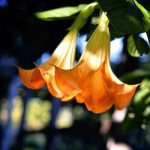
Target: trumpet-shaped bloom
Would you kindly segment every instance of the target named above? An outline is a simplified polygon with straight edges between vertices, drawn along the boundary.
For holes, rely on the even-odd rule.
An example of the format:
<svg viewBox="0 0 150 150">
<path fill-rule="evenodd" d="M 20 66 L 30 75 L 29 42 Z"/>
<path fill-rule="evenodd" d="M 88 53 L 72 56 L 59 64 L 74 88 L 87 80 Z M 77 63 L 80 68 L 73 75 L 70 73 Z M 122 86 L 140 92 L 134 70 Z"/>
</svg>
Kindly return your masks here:
<svg viewBox="0 0 150 150">
<path fill-rule="evenodd" d="M 129 85 L 122 82 L 115 76 L 111 69 L 109 60 L 110 46 L 110 36 L 108 26 L 109 22 L 107 16 L 103 13 L 100 19 L 99 24 L 93 33 L 88 41 L 84 51 L 77 65 L 72 69 L 67 70 L 56 67 L 55 71 L 56 77 L 56 83 L 60 91 L 67 95 L 76 91 L 76 98 L 77 102 L 81 103 L 85 103 L 85 104 L 89 111 L 96 112 L 94 113 L 99 113 L 107 111 L 114 104 L 117 109 L 121 109 L 125 107 L 129 102 L 134 94 L 135 91 L 138 85 Z M 68 96 L 62 98 L 62 100 L 68 99 Z"/>
<path fill-rule="evenodd" d="M 73 66 L 74 62 L 75 50 L 76 44 L 76 40 L 78 32 L 85 24 L 88 18 L 93 12 L 98 3 L 95 2 L 88 5 L 83 9 L 75 20 L 72 25 L 69 29 L 70 29 L 69 33 L 68 33 L 56 49 L 48 61 L 41 65 L 36 67 L 37 68 L 31 69 L 29 70 L 18 67 L 20 77 L 25 86 L 32 89 L 38 89 L 42 87 L 42 86 L 46 84 L 51 94 L 55 96 L 56 97 L 61 98 L 65 100 L 69 100 L 73 97 L 79 93 L 79 90 L 69 90 L 69 87 L 68 90 L 69 94 L 63 93 L 58 87 L 55 80 L 55 67 L 53 66 L 56 66 L 62 69 L 71 69 Z"/>
<path fill-rule="evenodd" d="M 32 89 L 38 89 L 42 87 L 43 85 L 47 84 L 47 86 L 49 90 L 54 96 L 59 97 L 63 97 L 64 95 L 57 87 L 56 83 L 55 82 L 55 71 L 54 65 L 61 68 L 62 69 L 70 69 L 73 67 L 74 61 L 75 52 L 76 40 L 78 32 L 78 30 L 74 29 L 72 29 L 64 38 L 60 44 L 58 46 L 50 58 L 43 64 L 33 69 L 27 70 L 28 69 L 23 69 L 19 67 L 18 68 L 20 77 L 25 86 Z M 74 92 L 73 90 L 73 97 L 75 93 L 76 94 L 75 90 Z M 70 99 L 71 95 L 71 93 L 69 96 Z"/>
</svg>

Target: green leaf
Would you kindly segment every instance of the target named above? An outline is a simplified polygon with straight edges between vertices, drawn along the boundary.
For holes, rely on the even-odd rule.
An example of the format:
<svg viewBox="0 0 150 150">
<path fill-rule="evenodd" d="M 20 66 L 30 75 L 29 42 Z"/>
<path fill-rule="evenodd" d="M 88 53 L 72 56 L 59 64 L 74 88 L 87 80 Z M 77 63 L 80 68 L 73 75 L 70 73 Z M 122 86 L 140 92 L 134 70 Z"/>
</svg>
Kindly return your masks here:
<svg viewBox="0 0 150 150">
<path fill-rule="evenodd" d="M 144 23 L 145 26 L 145 28 L 147 31 L 150 27 L 150 15 L 148 11 L 141 5 L 135 0 L 134 1 L 135 3 L 138 8 L 139 8 L 143 15 L 144 16 L 143 19 L 145 21 L 145 25 Z M 147 27 L 147 25 L 148 25 L 148 26 Z"/>
<path fill-rule="evenodd" d="M 98 0 L 101 8 L 103 9 L 103 11 L 107 12 L 108 17 L 110 20 L 110 30 L 114 37 L 115 36 L 123 36 L 129 34 L 137 34 L 142 32 L 146 32 L 150 27 L 150 16 L 147 10 L 142 6 L 138 3 L 133 0 Z"/>
<path fill-rule="evenodd" d="M 35 13 L 35 16 L 40 19 L 45 20 L 49 20 L 51 21 L 57 19 L 63 19 L 68 18 L 80 12 L 86 5 L 87 4 L 82 4 L 78 6 L 71 6 L 58 8 L 50 10 L 39 12 Z"/>
<path fill-rule="evenodd" d="M 146 41 L 140 37 L 135 35 L 130 35 L 132 36 L 129 36 L 127 43 L 128 41 L 128 51 L 131 56 L 138 57 L 145 53 L 146 54 L 150 52 L 150 48 Z"/>
</svg>

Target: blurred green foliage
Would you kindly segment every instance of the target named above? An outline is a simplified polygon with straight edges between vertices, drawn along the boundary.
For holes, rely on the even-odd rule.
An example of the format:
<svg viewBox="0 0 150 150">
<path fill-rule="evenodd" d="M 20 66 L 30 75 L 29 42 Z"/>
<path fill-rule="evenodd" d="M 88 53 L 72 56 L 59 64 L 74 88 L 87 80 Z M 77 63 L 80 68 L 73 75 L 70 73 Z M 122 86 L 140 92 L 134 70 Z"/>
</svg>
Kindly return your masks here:
<svg viewBox="0 0 150 150">
<path fill-rule="evenodd" d="M 127 114 L 123 123 L 123 128 L 127 130 L 132 129 L 139 127 L 140 128 L 144 128 L 144 129 L 149 125 L 150 121 L 150 78 L 148 79 L 144 79 L 141 84 L 141 85 L 136 93 L 128 110 Z"/>
<path fill-rule="evenodd" d="M 27 129 L 32 130 L 39 130 L 45 127 L 50 121 L 51 117 L 51 112 L 50 114 L 51 108 L 51 104 L 48 100 L 44 100 L 44 101 L 38 98 L 32 98 L 28 100 L 30 101 L 29 102 L 28 105 L 26 109 L 27 110 L 26 113 L 27 111 L 26 118 L 26 122 L 27 126 L 26 124 Z"/>
<path fill-rule="evenodd" d="M 136 35 L 131 35 L 130 37 L 129 35 L 128 42 L 128 51 L 130 55 L 134 57 L 138 57 L 144 54 L 144 53 L 147 54 L 150 52 L 150 48 L 147 42 L 143 39 Z"/>
</svg>

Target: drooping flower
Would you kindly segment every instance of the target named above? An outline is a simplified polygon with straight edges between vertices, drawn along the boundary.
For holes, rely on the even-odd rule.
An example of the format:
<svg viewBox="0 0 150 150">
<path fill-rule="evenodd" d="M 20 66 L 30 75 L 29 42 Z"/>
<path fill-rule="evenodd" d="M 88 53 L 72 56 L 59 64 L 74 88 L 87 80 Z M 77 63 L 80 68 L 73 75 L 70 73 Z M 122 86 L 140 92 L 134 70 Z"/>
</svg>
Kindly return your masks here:
<svg viewBox="0 0 150 150">
<path fill-rule="evenodd" d="M 28 69 L 23 69 L 19 67 L 19 74 L 22 81 L 26 87 L 33 89 L 37 89 L 41 88 L 44 84 L 47 84 L 48 89 L 54 93 L 56 93 L 55 96 L 60 97 L 64 96 L 63 95 L 63 93 L 58 89 L 54 79 L 55 73 L 54 69 L 55 69 L 53 65 L 57 66 L 63 69 L 70 69 L 73 67 L 74 61 L 75 52 L 76 40 L 78 32 L 78 30 L 77 30 L 73 29 L 75 30 L 70 30 L 70 31 L 64 38 L 58 46 L 50 58 L 43 64 L 33 69 L 27 70 Z"/>
<path fill-rule="evenodd" d="M 62 41 L 58 46 L 50 58 L 43 64 L 33 69 L 29 69 L 29 70 L 18 67 L 20 77 L 25 86 L 31 89 L 39 89 L 44 85 L 46 84 L 51 94 L 55 96 L 56 97 L 61 98 L 65 97 L 67 101 L 68 100 L 75 96 L 75 95 L 80 92 L 77 90 L 69 91 L 69 89 L 67 90 L 71 93 L 69 95 L 62 92 L 57 86 L 55 79 L 55 67 L 53 66 L 56 66 L 62 69 L 70 69 L 73 67 L 74 63 L 75 51 L 76 43 L 76 39 L 79 31 L 85 24 L 89 16 L 91 15 L 98 3 L 95 2 L 88 5 L 83 9 L 75 20 L 72 25 L 69 29 L 70 30 L 68 34 L 66 35 Z"/>
<path fill-rule="evenodd" d="M 76 97 L 77 102 L 81 103 L 85 103 L 88 110 L 97 113 L 105 112 L 114 104 L 117 109 L 121 109 L 125 107 L 129 102 L 134 94 L 138 84 L 134 85 L 129 85 L 122 82 L 118 79 L 112 71 L 110 65 L 109 57 L 110 49 L 110 36 L 108 26 L 109 21 L 105 13 L 103 13 L 100 19 L 99 24 L 93 33 L 88 41 L 84 51 L 77 65 L 73 69 L 67 70 L 61 69 L 57 66 L 55 70 L 56 72 L 56 83 L 59 89 L 66 95 L 68 95 L 74 91 L 78 91 Z M 68 99 L 68 97 L 63 97 L 62 100 Z"/>
</svg>

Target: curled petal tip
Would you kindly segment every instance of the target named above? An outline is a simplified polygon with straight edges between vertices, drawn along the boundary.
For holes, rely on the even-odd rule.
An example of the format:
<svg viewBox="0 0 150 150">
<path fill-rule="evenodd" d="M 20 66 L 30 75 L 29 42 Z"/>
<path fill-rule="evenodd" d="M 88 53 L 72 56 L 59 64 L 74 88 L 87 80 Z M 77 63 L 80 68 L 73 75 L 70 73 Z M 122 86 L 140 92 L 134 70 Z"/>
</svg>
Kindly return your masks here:
<svg viewBox="0 0 150 150">
<path fill-rule="evenodd" d="M 127 106 L 132 99 L 132 98 L 134 95 L 137 88 L 140 84 L 137 84 L 133 85 L 128 85 L 127 84 L 128 88 L 127 90 L 126 88 L 127 92 L 125 90 L 122 95 L 120 94 L 119 94 L 117 99 L 114 104 L 116 108 L 120 110 Z"/>
<path fill-rule="evenodd" d="M 81 92 L 78 90 L 74 90 L 70 95 L 66 96 L 64 96 L 61 100 L 64 102 L 71 100 L 78 94 Z"/>
<path fill-rule="evenodd" d="M 25 86 L 31 89 L 40 89 L 45 83 L 38 69 L 37 68 L 28 70 L 27 69 L 23 69 L 17 66 L 19 74 L 21 80 Z"/>
</svg>

